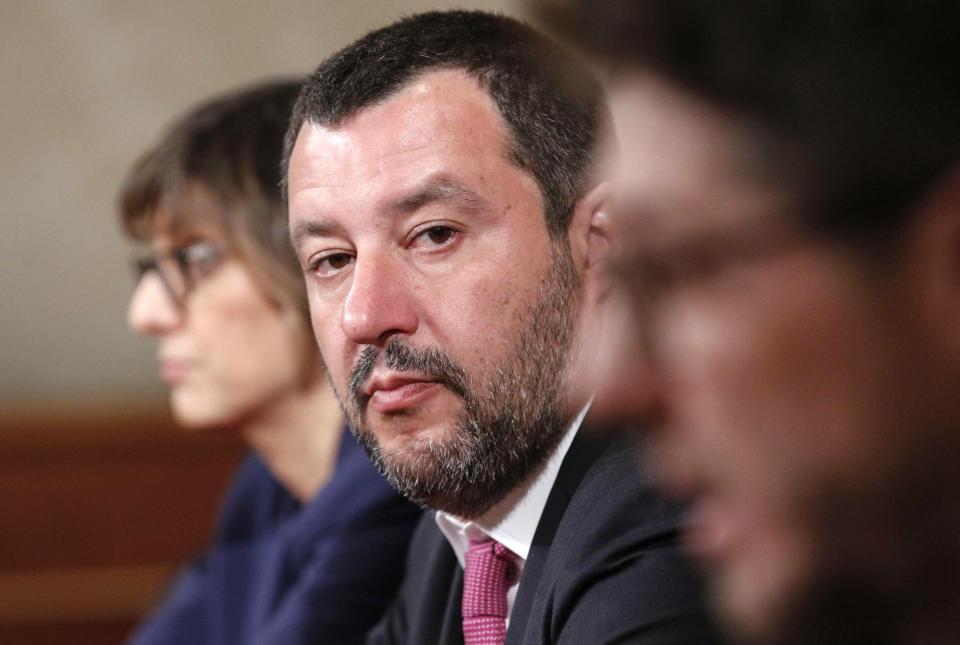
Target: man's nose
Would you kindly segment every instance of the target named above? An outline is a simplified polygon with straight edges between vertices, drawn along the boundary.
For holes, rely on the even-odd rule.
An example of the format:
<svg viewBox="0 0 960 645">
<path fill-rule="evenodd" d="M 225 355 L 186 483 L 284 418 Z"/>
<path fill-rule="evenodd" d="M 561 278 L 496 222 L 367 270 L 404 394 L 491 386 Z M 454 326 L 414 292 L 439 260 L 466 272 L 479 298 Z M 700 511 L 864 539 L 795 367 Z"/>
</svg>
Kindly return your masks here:
<svg viewBox="0 0 960 645">
<path fill-rule="evenodd" d="M 160 336 L 176 328 L 182 323 L 183 313 L 180 306 L 174 302 L 158 275 L 153 272 L 145 272 L 138 282 L 128 306 L 127 317 L 128 326 L 138 334 L 153 336 Z"/>
<path fill-rule="evenodd" d="M 411 335 L 417 330 L 418 320 L 415 305 L 417 286 L 400 261 L 385 254 L 375 255 L 371 253 L 357 259 L 353 272 L 351 284 L 343 307 L 341 325 L 347 337 L 357 344 L 383 345 L 395 334 Z"/>
</svg>

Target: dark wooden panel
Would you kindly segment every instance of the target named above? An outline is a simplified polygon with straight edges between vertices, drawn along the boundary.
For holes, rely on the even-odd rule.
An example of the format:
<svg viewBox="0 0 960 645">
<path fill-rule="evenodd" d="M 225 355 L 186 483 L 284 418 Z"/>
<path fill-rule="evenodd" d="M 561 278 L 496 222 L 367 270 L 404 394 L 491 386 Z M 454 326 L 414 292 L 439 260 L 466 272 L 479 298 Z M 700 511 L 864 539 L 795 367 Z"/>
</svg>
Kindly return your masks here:
<svg viewBox="0 0 960 645">
<path fill-rule="evenodd" d="M 188 434 L 175 427 L 164 405 L 108 405 L 60 406 L 0 411 L 0 579 L 10 593 L 0 593 L 0 644 L 51 645 L 62 643 L 119 643 L 164 588 L 170 572 L 185 559 L 198 552 L 209 539 L 222 494 L 245 448 L 236 437 L 212 433 Z"/>
<path fill-rule="evenodd" d="M 0 643 L 7 645 L 108 645 L 122 643 L 136 623 L 129 619 L 118 619 L 116 620 L 86 621 L 49 624 L 0 626 Z"/>
<path fill-rule="evenodd" d="M 0 570 L 121 565 L 168 560 L 197 551 L 208 538 L 224 484 L 236 463 L 235 451 L 187 450 L 180 452 L 157 452 L 130 448 L 119 452 L 78 451 L 0 465 L 0 536 Z"/>
</svg>

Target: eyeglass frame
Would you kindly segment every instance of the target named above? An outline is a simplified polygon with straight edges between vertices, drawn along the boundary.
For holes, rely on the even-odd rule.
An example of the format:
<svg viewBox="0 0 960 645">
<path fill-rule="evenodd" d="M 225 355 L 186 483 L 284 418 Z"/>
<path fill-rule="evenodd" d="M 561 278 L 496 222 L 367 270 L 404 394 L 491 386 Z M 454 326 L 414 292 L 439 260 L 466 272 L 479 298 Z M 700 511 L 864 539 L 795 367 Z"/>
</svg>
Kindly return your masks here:
<svg viewBox="0 0 960 645">
<path fill-rule="evenodd" d="M 638 250 L 619 249 L 607 263 L 608 274 L 621 291 L 626 294 L 638 323 L 644 346 L 653 353 L 658 343 L 653 332 L 654 322 L 665 302 L 674 292 L 721 275 L 732 269 L 775 257 L 794 250 L 830 240 L 821 238 L 791 220 L 785 220 L 774 226 L 755 226 L 725 230 L 703 231 L 690 235 L 661 248 Z"/>
<path fill-rule="evenodd" d="M 134 255 L 131 259 L 131 265 L 134 272 L 135 285 L 139 285 L 147 273 L 155 273 L 159 279 L 170 299 L 177 307 L 182 307 L 186 298 L 199 282 L 213 273 L 219 268 L 226 254 L 226 250 L 220 245 L 207 240 L 201 240 L 186 245 L 174 247 L 161 253 L 155 251 Z"/>
</svg>

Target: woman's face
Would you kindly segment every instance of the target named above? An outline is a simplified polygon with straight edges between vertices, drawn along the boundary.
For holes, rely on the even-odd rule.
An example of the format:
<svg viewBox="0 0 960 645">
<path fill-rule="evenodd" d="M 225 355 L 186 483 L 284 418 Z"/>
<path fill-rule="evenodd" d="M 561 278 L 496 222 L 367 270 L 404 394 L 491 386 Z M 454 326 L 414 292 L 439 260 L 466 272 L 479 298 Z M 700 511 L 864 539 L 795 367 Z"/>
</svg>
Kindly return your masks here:
<svg viewBox="0 0 960 645">
<path fill-rule="evenodd" d="M 146 269 L 137 285 L 128 307 L 128 323 L 135 332 L 159 338 L 158 357 L 161 377 L 170 389 L 173 415 L 180 424 L 189 428 L 236 426 L 279 405 L 300 388 L 303 382 L 303 342 L 292 312 L 286 312 L 257 282 L 248 266 L 224 248 L 222 235 L 193 232 L 188 235 L 172 234 L 161 228 L 168 219 L 158 212 L 151 248 L 161 270 Z"/>
</svg>

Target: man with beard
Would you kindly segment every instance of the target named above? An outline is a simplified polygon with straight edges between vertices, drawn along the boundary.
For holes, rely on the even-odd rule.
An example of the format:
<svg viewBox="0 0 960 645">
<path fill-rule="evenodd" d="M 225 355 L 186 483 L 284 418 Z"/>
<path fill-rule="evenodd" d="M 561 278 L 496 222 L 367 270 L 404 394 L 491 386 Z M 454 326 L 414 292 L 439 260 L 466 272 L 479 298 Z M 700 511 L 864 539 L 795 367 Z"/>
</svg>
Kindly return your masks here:
<svg viewBox="0 0 960 645">
<path fill-rule="evenodd" d="M 675 552 L 677 510 L 645 488 L 628 447 L 579 432 L 589 401 L 571 394 L 567 384 L 587 348 L 584 330 L 604 289 L 600 266 L 607 249 L 606 186 L 589 178 L 604 111 L 595 83 L 555 47 L 519 22 L 481 12 L 420 14 L 370 34 L 326 61 L 306 82 L 296 106 L 287 138 L 287 189 L 293 245 L 305 271 L 314 329 L 326 368 L 346 414 L 376 463 L 399 490 L 430 509 L 414 538 L 402 595 L 369 639 L 371 643 L 676 643 L 713 642 L 700 608 L 699 584 Z M 540 61 L 572 74 L 561 83 Z"/>
<path fill-rule="evenodd" d="M 786 2 L 667 0 L 584 0 L 566 23 L 612 63 L 615 82 L 611 101 L 623 156 L 614 220 L 626 234 L 617 273 L 634 306 L 634 334 L 611 356 L 640 355 L 645 362 L 644 391 L 620 389 L 605 408 L 650 421 L 666 486 L 695 502 L 689 530 L 692 545 L 710 573 L 711 598 L 730 629 L 752 643 L 960 643 L 960 226 L 960 56 L 956 36 L 960 7 L 956 2 L 794 0 Z M 622 382 L 623 372 L 606 366 L 610 380 Z"/>
</svg>

